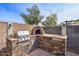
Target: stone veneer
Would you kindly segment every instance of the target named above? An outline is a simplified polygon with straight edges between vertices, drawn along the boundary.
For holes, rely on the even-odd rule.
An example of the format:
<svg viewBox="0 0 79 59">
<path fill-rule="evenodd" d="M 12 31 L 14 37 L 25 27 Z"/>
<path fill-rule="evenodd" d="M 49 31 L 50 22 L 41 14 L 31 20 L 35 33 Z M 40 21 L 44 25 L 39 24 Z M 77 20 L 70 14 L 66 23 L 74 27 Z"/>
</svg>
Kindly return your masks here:
<svg viewBox="0 0 79 59">
<path fill-rule="evenodd" d="M 50 37 L 52 38 L 48 37 L 40 37 L 38 38 L 39 42 L 39 45 L 38 46 L 43 49 L 53 54 L 58 55 L 65 55 L 65 39 L 53 40 L 57 38 L 54 38 Z M 62 41 L 59 41 L 60 40 Z"/>
</svg>

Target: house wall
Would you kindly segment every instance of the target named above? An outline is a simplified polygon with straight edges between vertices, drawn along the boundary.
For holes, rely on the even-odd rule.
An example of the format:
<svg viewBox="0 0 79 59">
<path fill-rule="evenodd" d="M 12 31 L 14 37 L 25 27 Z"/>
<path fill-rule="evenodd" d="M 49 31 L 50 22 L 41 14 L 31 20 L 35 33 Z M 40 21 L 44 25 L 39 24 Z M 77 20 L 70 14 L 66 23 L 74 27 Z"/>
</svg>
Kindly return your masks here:
<svg viewBox="0 0 79 59">
<path fill-rule="evenodd" d="M 7 33 L 8 23 L 4 22 L 0 22 L 0 49 L 1 49 L 6 46 L 6 41 Z"/>
<path fill-rule="evenodd" d="M 68 35 L 67 42 L 67 46 L 68 48 L 72 48 L 76 49 L 79 48 L 79 25 L 69 25 L 67 28 L 67 37 Z"/>
</svg>

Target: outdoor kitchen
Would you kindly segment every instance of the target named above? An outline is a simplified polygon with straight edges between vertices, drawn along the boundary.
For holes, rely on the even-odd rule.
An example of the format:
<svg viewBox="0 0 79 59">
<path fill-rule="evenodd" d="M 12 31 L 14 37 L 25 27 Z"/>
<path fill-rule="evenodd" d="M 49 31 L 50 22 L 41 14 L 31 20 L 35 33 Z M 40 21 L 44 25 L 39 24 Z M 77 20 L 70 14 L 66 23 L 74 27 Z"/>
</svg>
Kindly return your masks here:
<svg viewBox="0 0 79 59">
<path fill-rule="evenodd" d="M 12 26 L 13 30 L 14 34 L 13 32 L 12 35 L 8 36 L 6 42 L 7 51 L 9 55 L 19 56 L 30 55 L 32 54 L 30 53 L 39 48 L 41 48 L 43 50 L 47 51 L 48 53 L 56 55 L 60 55 L 64 56 L 65 54 L 65 41 L 67 37 L 66 36 L 51 34 L 46 34 L 43 29 L 43 28 L 39 26 L 34 26 L 36 25 L 32 26 L 23 24 L 14 24 L 12 25 L 13 27 Z M 28 29 L 30 30 L 27 30 Z"/>
</svg>

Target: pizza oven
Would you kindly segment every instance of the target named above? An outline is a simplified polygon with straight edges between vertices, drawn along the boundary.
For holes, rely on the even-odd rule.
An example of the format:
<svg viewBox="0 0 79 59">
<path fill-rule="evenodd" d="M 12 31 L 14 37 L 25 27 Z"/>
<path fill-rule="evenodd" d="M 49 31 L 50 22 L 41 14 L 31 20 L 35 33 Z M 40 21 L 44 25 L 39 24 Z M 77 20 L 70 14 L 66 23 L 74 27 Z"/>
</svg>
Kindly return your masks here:
<svg viewBox="0 0 79 59">
<path fill-rule="evenodd" d="M 44 33 L 44 31 L 42 27 L 38 26 L 37 26 L 33 28 L 31 32 L 32 35 L 37 35 L 35 34 L 39 35 L 43 35 Z"/>
</svg>

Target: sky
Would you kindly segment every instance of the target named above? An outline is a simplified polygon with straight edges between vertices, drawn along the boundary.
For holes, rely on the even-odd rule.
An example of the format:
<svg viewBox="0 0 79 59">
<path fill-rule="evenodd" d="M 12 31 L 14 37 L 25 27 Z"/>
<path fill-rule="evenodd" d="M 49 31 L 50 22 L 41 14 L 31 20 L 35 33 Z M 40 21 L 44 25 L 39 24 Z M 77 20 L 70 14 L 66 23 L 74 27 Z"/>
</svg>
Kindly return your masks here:
<svg viewBox="0 0 79 59">
<path fill-rule="evenodd" d="M 67 20 L 74 20 L 79 19 L 79 4 L 75 3 L 41 3 L 37 4 L 41 12 L 40 14 L 44 16 L 44 19 L 41 20 L 44 21 L 45 20 L 45 16 L 46 18 L 49 14 L 50 16 L 50 11 L 51 9 L 51 14 L 56 13 L 57 13 L 57 23 L 59 23 L 63 22 Z M 29 14 L 28 13 L 26 9 L 27 8 L 29 8 L 33 6 L 33 3 L 0 3 L 0 21 L 3 22 L 16 23 L 26 23 L 22 20 L 24 19 L 20 16 L 20 12 L 21 13 Z"/>
</svg>

